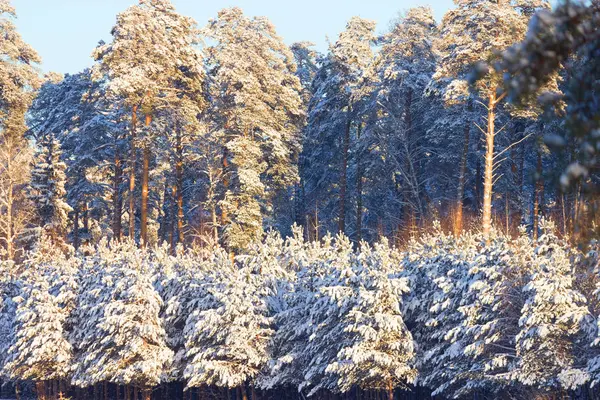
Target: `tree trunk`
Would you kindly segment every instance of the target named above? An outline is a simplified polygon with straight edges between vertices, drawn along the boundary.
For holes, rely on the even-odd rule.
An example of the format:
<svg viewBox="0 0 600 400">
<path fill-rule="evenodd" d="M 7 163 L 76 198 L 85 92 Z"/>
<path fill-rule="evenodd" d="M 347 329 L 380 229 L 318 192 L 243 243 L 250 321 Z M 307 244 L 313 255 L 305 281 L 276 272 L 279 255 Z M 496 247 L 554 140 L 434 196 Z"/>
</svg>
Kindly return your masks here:
<svg viewBox="0 0 600 400">
<path fill-rule="evenodd" d="M 78 250 L 80 246 L 79 229 L 79 207 L 77 204 L 74 208 L 73 235 L 73 246 L 76 252 Z"/>
<path fill-rule="evenodd" d="M 357 242 L 359 245 L 362 240 L 362 230 L 363 208 L 363 199 L 362 195 L 363 189 L 363 170 L 362 159 L 359 152 L 357 158 L 357 205 L 356 228 L 356 234 Z M 359 123 L 357 130 L 357 140 L 361 141 L 360 140 L 361 133 L 362 127 L 362 123 Z"/>
<path fill-rule="evenodd" d="M 176 177 L 177 197 L 176 201 L 177 205 L 177 222 L 178 242 L 182 244 L 184 243 L 184 223 L 183 200 L 183 154 L 182 135 L 181 128 L 177 127 L 176 130 L 176 151 L 177 155 L 176 166 Z"/>
<path fill-rule="evenodd" d="M 14 223 L 13 219 L 14 207 L 14 188 L 12 182 L 8 183 L 7 206 L 7 225 L 6 229 L 7 233 L 6 241 L 7 251 L 7 260 L 15 260 L 14 239 Z M 12 172 L 11 169 L 10 156 L 7 164 L 7 168 L 6 172 L 7 176 L 11 176 Z"/>
<path fill-rule="evenodd" d="M 347 185 L 347 173 L 349 154 L 350 140 L 350 136 L 351 126 L 352 122 L 350 117 L 348 117 L 343 139 L 342 158 L 342 167 L 340 181 L 339 215 L 338 224 L 338 231 L 341 233 L 345 233 L 345 218 L 346 220 L 345 211 L 346 207 Z"/>
<path fill-rule="evenodd" d="M 410 215 L 411 221 L 411 232 L 416 226 L 416 220 L 422 218 L 424 213 L 420 191 L 420 185 L 417 173 L 417 168 L 413 159 L 413 149 L 412 142 L 413 134 L 412 101 L 413 95 L 412 90 L 409 90 L 405 100 L 405 115 L 404 120 L 405 124 L 404 137 L 402 144 L 405 155 L 405 178 L 407 186 L 411 193 L 405 193 L 406 199 L 412 197 L 414 201 Z"/>
<path fill-rule="evenodd" d="M 45 383 L 42 381 L 37 381 L 36 383 L 35 381 L 35 386 L 37 394 L 38 400 L 45 400 L 46 398 L 45 387 Z"/>
<path fill-rule="evenodd" d="M 147 388 L 143 390 L 143 400 L 151 400 L 151 398 L 152 390 Z"/>
<path fill-rule="evenodd" d="M 172 186 L 172 193 L 173 197 L 171 199 L 169 203 L 170 204 L 169 211 L 169 245 L 170 243 L 172 253 L 175 254 L 176 250 L 177 242 L 176 230 L 177 218 L 177 206 L 176 202 L 177 194 L 177 185 Z"/>
<path fill-rule="evenodd" d="M 510 192 L 506 192 L 505 195 L 505 232 L 506 236 L 510 236 Z"/>
<path fill-rule="evenodd" d="M 538 147 L 537 155 L 536 172 L 535 188 L 534 192 L 533 207 L 533 239 L 537 241 L 538 235 L 539 224 L 540 214 L 540 209 L 541 207 L 540 202 L 542 201 L 543 191 L 544 184 L 542 178 L 542 156 L 541 151 Z"/>
<path fill-rule="evenodd" d="M 470 124 L 465 124 L 464 131 L 464 136 L 463 149 L 461 157 L 459 173 L 458 190 L 457 194 L 454 233 L 458 237 L 462 233 L 463 227 L 463 210 L 464 192 L 466 180 L 466 175 L 470 137 Z"/>
<path fill-rule="evenodd" d="M 15 396 L 16 400 L 21 400 L 21 395 L 19 385 L 19 381 L 15 382 Z"/>
<path fill-rule="evenodd" d="M 486 143 L 485 168 L 484 173 L 483 213 L 483 220 L 482 222 L 483 234 L 489 245 L 492 223 L 492 205 L 494 170 L 494 158 L 495 125 L 495 109 L 497 102 L 497 96 L 495 90 L 492 90 L 488 102 L 488 110 L 487 131 L 485 135 Z"/>
<path fill-rule="evenodd" d="M 218 244 L 219 242 L 218 224 L 217 219 L 217 215 L 216 204 L 213 203 L 211 206 L 211 214 L 212 232 L 214 243 L 214 245 Z"/>
<path fill-rule="evenodd" d="M 87 202 L 87 200 L 84 195 L 83 207 L 82 205 L 83 211 L 83 230 L 85 233 L 87 238 L 84 244 L 88 244 L 90 239 L 89 238 L 90 233 L 89 222 L 89 210 Z"/>
<path fill-rule="evenodd" d="M 131 240 L 135 240 L 135 181 L 136 159 L 136 148 L 135 144 L 137 120 L 137 106 L 134 106 L 132 112 L 131 136 L 130 145 L 129 174 L 129 237 Z"/>
<path fill-rule="evenodd" d="M 122 197 L 120 193 L 120 185 L 122 178 L 122 168 L 120 156 L 118 152 L 115 152 L 115 157 L 114 159 L 115 167 L 113 179 L 113 191 L 112 195 L 113 205 L 113 238 L 118 241 L 121 241 L 122 237 L 122 225 L 121 221 L 122 213 Z"/>
<path fill-rule="evenodd" d="M 225 148 L 223 152 L 222 164 L 223 172 L 222 171 L 224 191 L 226 193 L 229 187 L 229 179 L 228 174 L 229 166 L 228 153 Z M 225 228 L 229 221 L 227 210 L 221 207 L 221 228 Z"/>
<path fill-rule="evenodd" d="M 63 400 L 65 396 L 64 395 L 66 390 L 65 389 L 65 382 L 62 380 L 60 380 L 59 383 L 59 399 Z"/>
<path fill-rule="evenodd" d="M 147 246 L 148 242 L 148 209 L 149 187 L 149 174 L 150 152 L 150 146 L 148 142 L 149 138 L 146 138 L 146 142 L 144 146 L 143 153 L 142 187 L 141 208 L 140 224 L 141 242 L 143 246 Z M 146 114 L 145 119 L 146 128 L 150 126 L 152 121 L 152 117 L 150 114 Z"/>
</svg>

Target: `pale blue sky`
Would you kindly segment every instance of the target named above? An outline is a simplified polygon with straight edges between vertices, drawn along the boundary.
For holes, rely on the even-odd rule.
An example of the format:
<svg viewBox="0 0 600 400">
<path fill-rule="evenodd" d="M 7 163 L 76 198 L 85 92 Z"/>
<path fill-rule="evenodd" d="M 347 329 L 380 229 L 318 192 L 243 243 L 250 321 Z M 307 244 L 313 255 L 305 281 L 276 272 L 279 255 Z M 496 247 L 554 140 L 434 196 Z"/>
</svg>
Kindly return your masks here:
<svg viewBox="0 0 600 400">
<path fill-rule="evenodd" d="M 219 9 L 231 6 L 240 6 L 246 14 L 266 16 L 275 24 L 278 32 L 288 44 L 305 40 L 314 42 L 319 50 L 326 50 L 326 37 L 335 40 L 349 18 L 355 15 L 375 20 L 379 23 L 378 30 L 383 31 L 389 26 L 389 22 L 402 11 L 414 6 L 428 4 L 432 6 L 438 21 L 448 8 L 452 7 L 452 0 L 410 0 L 406 1 L 390 0 L 299 0 L 293 1 L 272 0 L 172 0 L 180 13 L 191 16 L 202 26 L 216 15 Z M 92 64 L 90 54 L 100 39 L 110 40 L 110 31 L 115 21 L 115 14 L 138 2 L 134 0 L 11 0 L 18 13 L 17 25 L 24 38 L 39 52 L 43 59 L 42 70 L 69 73 L 77 72 Z"/>
</svg>

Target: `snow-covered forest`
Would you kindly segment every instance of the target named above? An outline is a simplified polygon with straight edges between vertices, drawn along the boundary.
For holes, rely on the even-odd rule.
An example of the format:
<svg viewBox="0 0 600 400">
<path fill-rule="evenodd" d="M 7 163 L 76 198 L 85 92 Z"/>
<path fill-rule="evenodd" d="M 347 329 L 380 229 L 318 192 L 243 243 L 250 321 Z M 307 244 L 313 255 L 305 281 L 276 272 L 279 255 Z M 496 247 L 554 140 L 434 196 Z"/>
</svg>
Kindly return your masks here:
<svg viewBox="0 0 600 400">
<path fill-rule="evenodd" d="M 75 74 L 41 73 L 39 55 L 18 33 L 14 21 L 17 15 L 9 0 L 0 2 L 0 397 L 52 399 L 237 399 L 395 400 L 446 399 L 600 399 L 600 219 L 597 152 L 600 148 L 600 2 L 593 0 L 550 3 L 545 0 L 460 0 L 437 22 L 430 7 L 414 7 L 390 17 L 389 29 L 378 33 L 376 22 L 355 16 L 321 54 L 310 42 L 287 44 L 267 17 L 248 16 L 239 8 L 225 8 L 207 23 L 179 14 L 169 0 L 141 0 L 116 16 L 109 41 L 90 46 L 94 66 Z"/>
</svg>

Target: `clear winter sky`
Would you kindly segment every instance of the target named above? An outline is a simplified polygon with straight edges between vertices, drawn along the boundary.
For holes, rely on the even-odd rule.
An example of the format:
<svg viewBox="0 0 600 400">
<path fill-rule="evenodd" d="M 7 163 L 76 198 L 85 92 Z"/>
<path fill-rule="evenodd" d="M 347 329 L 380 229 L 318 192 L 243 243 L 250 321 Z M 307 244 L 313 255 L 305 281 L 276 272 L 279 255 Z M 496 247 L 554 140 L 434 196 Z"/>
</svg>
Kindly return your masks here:
<svg viewBox="0 0 600 400">
<path fill-rule="evenodd" d="M 215 17 L 221 8 L 233 6 L 240 6 L 247 15 L 267 16 L 275 25 L 279 34 L 289 44 L 298 41 L 312 41 L 321 52 L 327 49 L 326 36 L 334 41 L 348 19 L 355 15 L 378 21 L 378 31 L 383 33 L 399 12 L 417 5 L 431 5 L 439 22 L 446 10 L 453 6 L 452 0 L 249 0 L 172 0 L 179 12 L 192 17 L 202 26 L 211 18 Z M 99 40 L 110 41 L 110 29 L 114 24 L 116 15 L 131 5 L 136 4 L 138 0 L 12 0 L 12 4 L 17 10 L 18 18 L 16 23 L 24 39 L 38 51 L 43 59 L 42 69 L 47 72 L 75 73 L 92 64 L 91 53 Z"/>
</svg>

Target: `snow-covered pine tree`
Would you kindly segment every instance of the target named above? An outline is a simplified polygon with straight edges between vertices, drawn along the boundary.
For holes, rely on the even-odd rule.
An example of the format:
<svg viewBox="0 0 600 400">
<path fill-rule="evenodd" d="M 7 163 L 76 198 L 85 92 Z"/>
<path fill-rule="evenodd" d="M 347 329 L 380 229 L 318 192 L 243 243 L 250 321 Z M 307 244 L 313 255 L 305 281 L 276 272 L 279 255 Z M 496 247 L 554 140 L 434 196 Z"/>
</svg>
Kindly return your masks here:
<svg viewBox="0 0 600 400">
<path fill-rule="evenodd" d="M 65 384 L 70 378 L 72 370 L 73 350 L 68 338 L 70 330 L 72 314 L 74 310 L 77 290 L 76 274 L 80 263 L 72 254 L 72 249 L 58 247 L 48 234 L 44 233 L 40 237 L 31 251 L 27 252 L 21 265 L 8 276 L 19 275 L 17 283 L 18 293 L 13 293 L 13 299 L 3 298 L 9 308 L 13 303 L 14 311 L 12 333 L 6 351 L 6 359 L 3 365 L 5 376 L 16 383 L 21 380 L 30 380 L 36 382 L 38 393 L 43 397 L 48 389 L 57 396 L 65 393 Z"/>
<path fill-rule="evenodd" d="M 593 329 L 591 316 L 586 306 L 586 298 L 573 287 L 574 280 L 573 271 L 573 255 L 567 244 L 556 236 L 554 223 L 548 220 L 543 220 L 539 223 L 543 233 L 535 244 L 534 257 L 531 274 L 524 289 L 526 300 L 521 312 L 519 323 L 520 329 L 516 337 L 516 360 L 513 366 L 513 377 L 534 392 L 546 393 L 553 390 L 568 390 L 575 389 L 585 383 L 589 378 L 585 368 L 585 361 L 581 359 L 584 354 L 577 349 L 582 345 L 583 334 Z"/>
<path fill-rule="evenodd" d="M 300 355 L 300 361 L 302 381 L 299 386 L 300 391 L 307 390 L 309 395 L 314 395 L 322 391 L 337 392 L 341 391 L 337 381 L 337 377 L 326 372 L 328 366 L 336 360 L 337 355 L 347 341 L 342 320 L 352 307 L 352 290 L 349 282 L 357 277 L 351 266 L 351 259 L 353 252 L 353 245 L 346 236 L 339 234 L 334 240 L 330 237 L 326 237 L 323 255 L 307 268 L 301 279 L 306 279 L 298 294 L 307 298 L 299 305 L 304 308 L 302 322 L 296 325 L 299 333 L 305 333 L 305 341 L 300 343 L 303 347 L 296 356 Z"/>
<path fill-rule="evenodd" d="M 79 294 L 79 304 L 75 322 L 73 341 L 78 355 L 73 381 L 76 386 L 85 387 L 102 382 L 109 382 L 121 385 L 131 385 L 142 390 L 144 399 L 150 399 L 151 389 L 166 379 L 173 355 L 166 342 L 166 334 L 159 314 L 163 303 L 153 284 L 150 267 L 146 251 L 138 249 L 132 241 L 121 243 L 112 242 L 109 247 L 104 241 L 97 249 L 97 255 L 91 258 L 88 265 L 82 270 L 83 278 Z"/>
<path fill-rule="evenodd" d="M 600 381 L 600 354 L 599 350 L 600 346 L 600 274 L 600 248 L 598 242 L 593 241 L 586 255 L 582 258 L 578 264 L 578 283 L 577 288 L 583 292 L 587 297 L 588 301 L 588 307 L 592 315 L 595 319 L 596 326 L 596 330 L 590 338 L 591 348 L 588 357 L 587 369 L 590 376 L 590 385 L 595 388 Z"/>
<path fill-rule="evenodd" d="M 17 304 L 15 299 L 21 291 L 21 286 L 22 282 L 18 279 L 18 275 L 17 268 L 13 260 L 2 260 L 0 263 L 0 347 L 0 375 L 4 381 L 10 379 L 5 373 L 4 365 L 6 364 L 8 351 L 12 343 L 15 336 L 15 320 Z"/>
<path fill-rule="evenodd" d="M 269 351 L 273 333 L 271 319 L 268 315 L 268 308 L 265 299 L 260 296 L 260 278 L 247 268 L 238 269 L 225 251 L 219 251 L 215 260 L 215 270 L 206 277 L 199 290 L 201 297 L 196 301 L 184 328 L 186 367 L 183 375 L 187 383 L 187 388 L 203 386 L 214 386 L 237 390 L 247 399 L 246 385 L 254 385 L 254 380 L 265 367 L 270 359 Z"/>
<path fill-rule="evenodd" d="M 357 239 L 364 237 L 360 234 L 363 216 L 362 204 L 369 214 L 376 214 L 376 218 L 371 218 L 371 227 L 378 226 L 379 234 L 392 232 L 400 226 L 409 227 L 416 220 L 423 218 L 426 211 L 423 191 L 436 186 L 432 177 L 424 176 L 430 161 L 436 157 L 427 157 L 432 151 L 426 142 L 426 123 L 439 108 L 432 99 L 425 96 L 424 91 L 435 70 L 435 58 L 431 46 L 437 30 L 432 10 L 427 7 L 416 7 L 407 11 L 395 24 L 392 29 L 379 40 L 381 47 L 354 96 L 356 113 L 363 115 L 364 127 L 358 138 L 354 155 L 357 165 Z"/>
<path fill-rule="evenodd" d="M 303 176 L 305 191 L 314 195 L 306 197 L 311 209 L 306 213 L 318 217 L 320 211 L 332 216 L 337 214 L 337 228 L 332 217 L 324 221 L 326 231 L 338 231 L 344 233 L 346 229 L 346 213 L 350 200 L 349 182 L 350 156 L 354 143 L 353 138 L 358 131 L 359 122 L 353 108 L 353 94 L 361 81 L 369 65 L 373 60 L 372 44 L 375 38 L 375 22 L 354 16 L 347 24 L 346 30 L 341 33 L 337 41 L 331 47 L 328 55 L 322 61 L 313 83 L 313 95 L 309 105 L 308 123 L 303 151 L 305 177 Z"/>
<path fill-rule="evenodd" d="M 307 133 L 307 124 L 308 106 L 311 100 L 313 81 L 319 68 L 319 61 L 320 55 L 314 48 L 314 44 L 310 42 L 298 42 L 291 45 L 290 49 L 293 54 L 297 66 L 296 75 L 300 81 L 303 116 L 299 124 L 301 133 L 300 138 L 300 143 L 304 144 Z M 285 219 L 279 218 L 278 220 L 288 225 L 278 229 L 282 232 L 289 233 L 288 229 L 293 223 L 303 227 L 308 235 L 312 235 L 313 230 L 309 226 L 310 217 L 307 213 L 304 182 L 301 178 L 304 176 L 303 169 L 305 162 L 301 151 L 298 161 L 298 173 L 300 178 L 295 184 L 292 198 L 294 207 L 290 209 L 289 203 L 285 202 L 279 202 L 275 205 L 277 214 L 282 214 L 291 217 L 288 223 Z M 290 200 L 286 198 L 283 200 Z"/>
<path fill-rule="evenodd" d="M 14 335 L 11 345 L 8 349 L 3 367 L 3 372 L 11 381 L 30 380 L 35 382 L 39 398 L 45 399 L 47 381 L 63 381 L 69 378 L 72 370 L 73 347 L 68 340 L 68 333 L 65 328 L 68 315 L 61 306 L 58 298 L 50 293 L 51 288 L 49 283 L 50 277 L 41 276 L 31 273 L 23 282 L 19 295 L 15 297 L 16 307 L 14 322 Z M 63 386 L 61 382 L 59 391 L 64 392 Z"/>
<path fill-rule="evenodd" d="M 470 89 L 467 80 L 475 63 L 493 61 L 496 56 L 494 52 L 506 49 L 524 36 L 528 19 L 520 14 L 510 2 L 494 2 L 486 0 L 456 0 L 457 8 L 449 11 L 445 14 L 440 29 L 439 39 L 436 43 L 436 50 L 439 54 L 439 62 L 434 78 L 454 80 L 453 90 L 465 93 Z M 497 132 L 496 125 L 497 111 L 507 93 L 498 90 L 501 86 L 501 76 L 494 71 L 480 67 L 475 73 L 484 77 L 476 83 L 476 93 L 485 105 L 486 116 L 483 120 L 487 123 L 487 128 L 481 128 L 485 138 L 485 164 L 483 202 L 483 235 L 491 235 L 492 213 L 492 201 L 494 177 L 495 140 Z"/>
<path fill-rule="evenodd" d="M 397 269 L 400 260 L 395 251 L 390 248 L 386 240 L 371 248 L 364 242 L 359 253 L 352 256 L 352 268 L 356 274 L 349 282 L 351 290 L 350 298 L 343 300 L 351 302 L 351 306 L 340 322 L 345 338 L 340 341 L 344 344 L 336 356 L 325 369 L 326 374 L 334 376 L 337 380 L 337 386 L 341 392 L 349 392 L 354 386 L 366 390 L 385 391 L 389 400 L 394 400 L 394 391 L 398 388 L 408 388 L 416 379 L 417 371 L 414 367 L 415 350 L 412 336 L 405 324 L 402 315 L 402 298 L 409 292 L 408 279 L 399 277 Z"/>
<path fill-rule="evenodd" d="M 207 65 L 210 77 L 211 112 L 209 118 L 213 133 L 222 147 L 222 158 L 224 197 L 220 202 L 223 231 L 223 240 L 229 250 L 239 251 L 261 238 L 263 226 L 263 209 L 268 211 L 271 207 L 273 197 L 279 190 L 287 188 L 298 180 L 296 161 L 300 150 L 299 135 L 299 125 L 302 115 L 299 79 L 295 75 L 296 67 L 292 53 L 277 34 L 273 25 L 264 17 L 247 18 L 238 7 L 221 10 L 217 18 L 210 21 L 205 30 L 206 35 L 214 44 L 207 49 Z"/>
<path fill-rule="evenodd" d="M 404 304 L 405 320 L 418 345 L 417 366 L 419 372 L 418 385 L 433 389 L 433 395 L 446 395 L 457 377 L 461 375 L 468 369 L 469 365 L 464 354 L 465 345 L 459 329 L 465 317 L 459 311 L 463 301 L 463 296 L 468 288 L 467 278 L 470 264 L 476 255 L 477 238 L 472 235 L 466 235 L 456 238 L 443 232 L 436 222 L 433 232 L 423 236 L 419 241 L 413 240 L 407 250 L 403 263 L 405 276 L 409 279 L 411 292 Z"/>
<path fill-rule="evenodd" d="M 278 293 L 268 295 L 270 311 L 273 316 L 275 333 L 271 350 L 271 359 L 267 368 L 259 378 L 258 383 L 260 388 L 275 390 L 281 389 L 286 390 L 290 388 L 295 391 L 302 382 L 304 367 L 307 361 L 305 351 L 312 329 L 309 318 L 310 307 L 316 288 L 314 284 L 317 279 L 324 274 L 320 260 L 324 260 L 324 266 L 335 257 L 330 236 L 326 236 L 323 243 L 315 241 L 311 242 L 304 241 L 303 231 L 296 226 L 293 230 L 293 236 L 287 238 L 282 252 L 276 251 L 279 261 L 278 272 L 289 271 L 283 275 L 286 279 L 277 279 L 273 281 L 280 284 Z"/>
<path fill-rule="evenodd" d="M 60 143 L 53 134 L 46 134 L 38 140 L 34 166 L 32 170 L 29 197 L 36 206 L 37 216 L 36 221 L 39 227 L 47 233 L 58 246 L 64 245 L 69 221 L 68 215 L 73 209 L 66 201 L 66 192 L 65 187 L 66 177 L 65 173 L 66 165 L 62 159 L 62 151 Z"/>
<path fill-rule="evenodd" d="M 0 61 L 0 84 L 2 88 L 0 96 L 0 243 L 3 259 L 14 260 L 18 254 L 17 242 L 27 229 L 32 216 L 27 201 L 24 188 L 28 183 L 31 154 L 28 148 L 28 144 L 23 137 L 26 130 L 25 115 L 34 97 L 34 91 L 39 87 L 40 81 L 35 65 L 40 62 L 40 58 L 33 48 L 26 43 L 17 31 L 13 20 L 16 16 L 15 11 L 9 0 L 0 0 L 0 32 L 3 38 L 0 44 L 0 53 L 3 57 Z"/>
<path fill-rule="evenodd" d="M 194 19 L 178 14 L 169 0 L 140 0 L 138 5 L 133 6 L 117 16 L 117 22 L 112 30 L 113 40 L 110 44 L 101 43 L 95 51 L 93 56 L 100 62 L 95 67 L 95 74 L 97 78 L 107 77 L 109 89 L 125 99 L 125 103 L 131 112 L 131 120 L 129 170 L 130 189 L 129 198 L 129 236 L 133 239 L 135 231 L 135 183 L 136 153 L 140 141 L 143 149 L 141 201 L 140 206 L 140 236 L 143 243 L 148 241 L 148 225 L 149 171 L 154 129 L 150 128 L 157 107 L 177 104 L 188 92 L 195 93 L 200 92 L 203 80 L 202 55 L 196 47 L 200 40 Z M 138 122 L 138 112 L 145 115 L 144 137 L 136 138 L 136 130 Z"/>
<path fill-rule="evenodd" d="M 164 306 L 161 312 L 161 318 L 165 326 L 168 345 L 175 353 L 167 381 L 183 381 L 186 364 L 186 337 L 184 333 L 188 319 L 206 294 L 203 290 L 205 280 L 210 279 L 210 272 L 219 264 L 219 260 L 225 259 L 224 250 L 219 248 L 211 248 L 200 254 L 189 252 L 178 252 L 175 257 L 169 255 L 170 249 L 163 247 L 155 256 L 158 263 L 158 280 L 159 292 L 164 302 Z"/>
<path fill-rule="evenodd" d="M 533 245 L 523 228 L 519 238 L 513 242 L 503 235 L 495 232 L 489 245 L 485 245 L 485 241 L 480 238 L 476 256 L 472 261 L 467 275 L 468 287 L 463 296 L 462 305 L 458 308 L 464 319 L 461 325 L 455 329 L 465 345 L 463 352 L 466 357 L 467 367 L 455 379 L 448 394 L 455 398 L 463 398 L 475 393 L 493 393 L 498 396 L 510 394 L 517 396 L 524 394 L 519 391 L 520 387 L 512 382 L 510 369 L 516 354 L 514 340 L 519 330 L 520 312 L 526 298 L 522 292 L 533 259 Z"/>
</svg>

